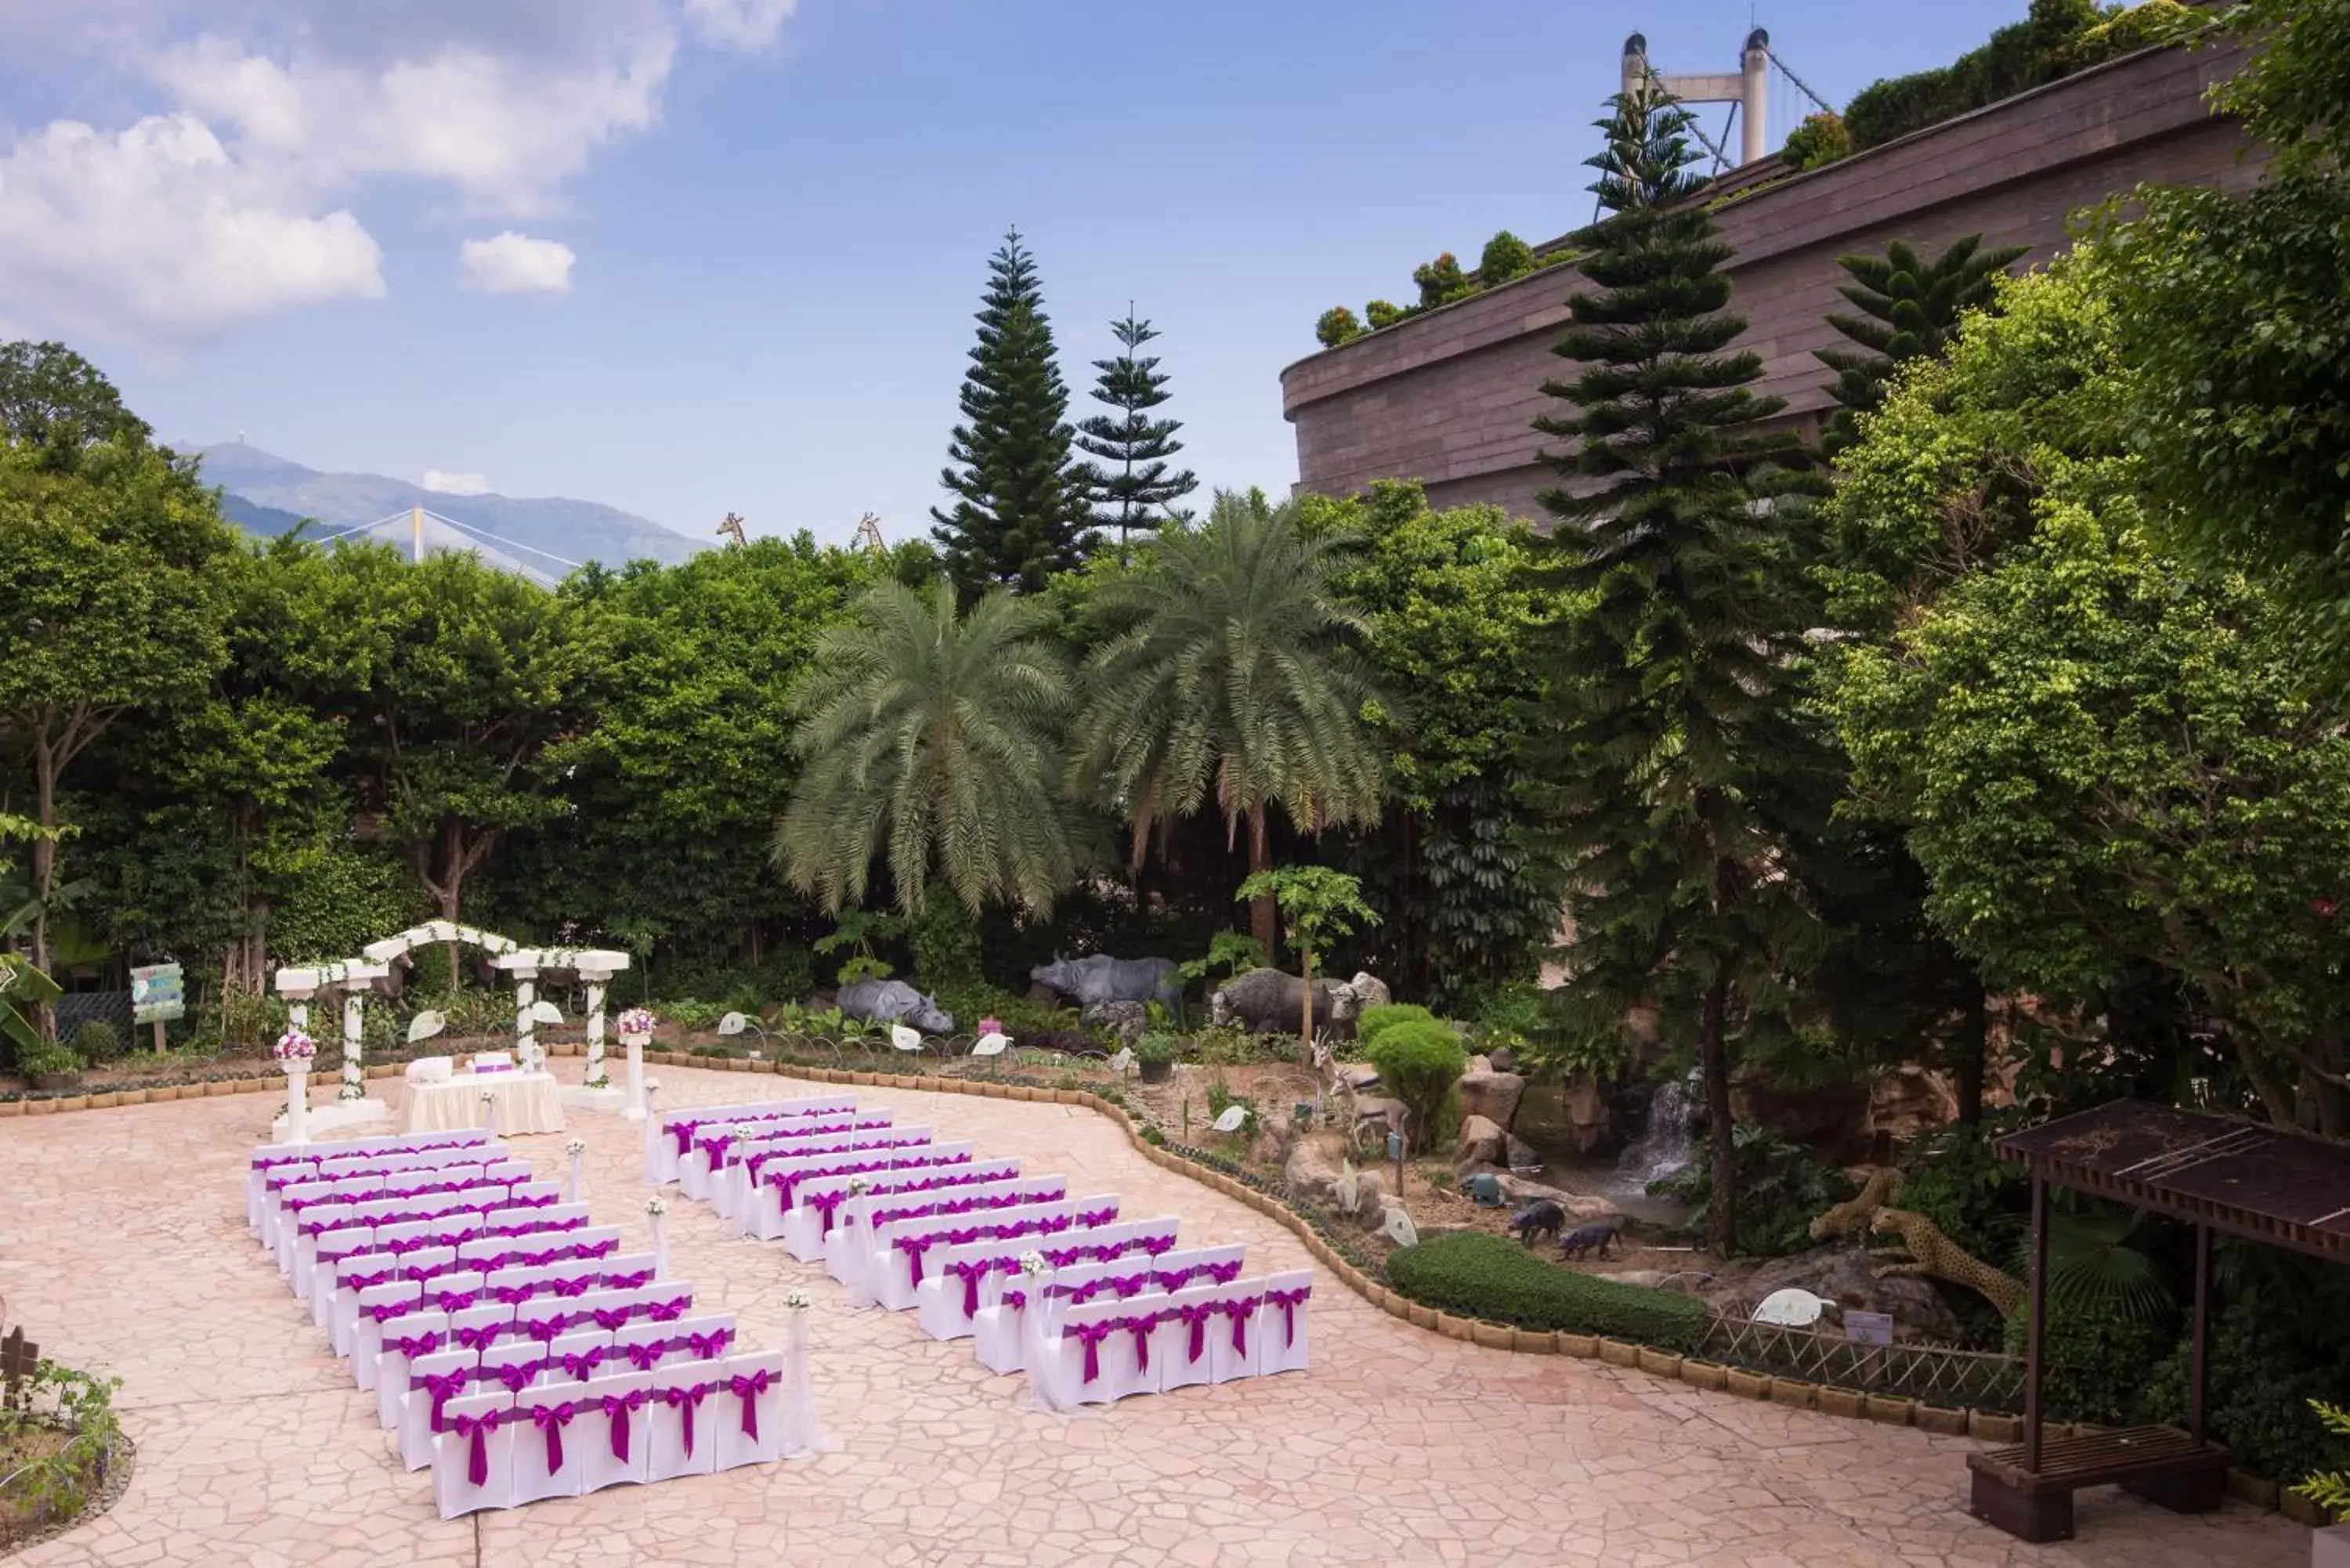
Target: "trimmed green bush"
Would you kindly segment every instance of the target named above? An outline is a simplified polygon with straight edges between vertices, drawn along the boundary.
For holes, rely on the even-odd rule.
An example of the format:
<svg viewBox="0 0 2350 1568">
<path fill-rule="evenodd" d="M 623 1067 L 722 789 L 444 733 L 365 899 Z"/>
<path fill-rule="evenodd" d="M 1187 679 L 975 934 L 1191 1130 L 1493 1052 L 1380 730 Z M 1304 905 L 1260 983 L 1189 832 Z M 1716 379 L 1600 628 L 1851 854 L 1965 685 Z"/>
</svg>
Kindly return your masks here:
<svg viewBox="0 0 2350 1568">
<path fill-rule="evenodd" d="M 1461 1231 L 1396 1251 L 1387 1262 L 1392 1285 L 1413 1301 L 1449 1312 L 1530 1329 L 1600 1334 L 1677 1352 L 1693 1351 L 1705 1336 L 1711 1316 L 1704 1303 L 1675 1293 L 1596 1278 L 1556 1266 L 1518 1244 L 1492 1235 Z"/>
<path fill-rule="evenodd" d="M 1367 1046 L 1367 1055 L 1388 1090 L 1403 1102 L 1410 1114 L 1409 1131 L 1415 1147 L 1427 1148 L 1442 1129 L 1445 1104 L 1466 1065 L 1466 1049 L 1457 1033 L 1447 1023 L 1431 1019 L 1405 1019 L 1384 1026 Z"/>
<path fill-rule="evenodd" d="M 1410 1003 L 1396 1003 L 1367 1008 L 1357 1022 L 1357 1039 L 1367 1047 L 1390 1026 L 1409 1021 L 1437 1022 L 1435 1015 L 1425 1006 Z"/>
<path fill-rule="evenodd" d="M 1340 306 L 1325 312 L 1316 324 L 1316 337 L 1325 347 L 1336 347 L 1362 335 L 1365 329 L 1361 321 L 1350 307 Z"/>
<path fill-rule="evenodd" d="M 1841 116 L 1825 111 L 1809 115 L 1789 134 L 1781 152 L 1790 167 L 1798 171 L 1811 171 L 1850 155 L 1854 140 Z"/>
<path fill-rule="evenodd" d="M 1532 272 L 1535 265 L 1534 254 L 1527 243 L 1505 228 L 1487 242 L 1481 255 L 1476 282 L 1482 287 L 1493 287 Z"/>
<path fill-rule="evenodd" d="M 111 1023 L 102 1020 L 91 1019 L 83 1023 L 76 1032 L 73 1042 L 74 1049 L 88 1064 L 100 1064 L 112 1061 L 120 1054 L 120 1045 L 119 1034 Z"/>
<path fill-rule="evenodd" d="M 1376 299 L 1367 303 L 1365 315 L 1370 328 L 1376 330 L 1388 327 L 1402 319 L 1409 313 L 1388 300 Z"/>
</svg>

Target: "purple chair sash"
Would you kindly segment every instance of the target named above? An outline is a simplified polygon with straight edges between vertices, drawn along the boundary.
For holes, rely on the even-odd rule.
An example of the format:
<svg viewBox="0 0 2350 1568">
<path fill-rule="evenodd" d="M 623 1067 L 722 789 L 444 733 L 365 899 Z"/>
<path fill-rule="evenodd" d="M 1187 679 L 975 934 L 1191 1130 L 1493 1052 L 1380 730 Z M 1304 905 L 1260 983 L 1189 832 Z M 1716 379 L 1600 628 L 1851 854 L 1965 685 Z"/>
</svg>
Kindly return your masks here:
<svg viewBox="0 0 2350 1568">
<path fill-rule="evenodd" d="M 895 1238 L 894 1246 L 908 1256 L 911 1281 L 919 1286 L 923 1277 L 923 1255 L 932 1245 L 963 1245 L 981 1240 L 1003 1240 L 1029 1234 L 1051 1234 L 1068 1229 L 1073 1221 L 1066 1216 L 1057 1216 L 990 1225 L 982 1225 L 925 1236 Z"/>
<path fill-rule="evenodd" d="M 478 1368 L 468 1366 L 445 1374 L 411 1374 L 410 1387 L 428 1392 L 431 1401 L 429 1422 L 430 1429 L 437 1432 L 443 1429 L 443 1408 L 447 1400 L 460 1393 L 473 1380 Z"/>
<path fill-rule="evenodd" d="M 1175 1270 L 1154 1272 L 1153 1277 L 1162 1290 L 1171 1293 L 1185 1288 L 1194 1281 L 1202 1278 L 1218 1284 L 1228 1284 L 1238 1276 L 1243 1265 L 1242 1259 L 1222 1263 L 1200 1263 Z"/>
<path fill-rule="evenodd" d="M 526 1407 L 525 1413 L 545 1435 L 547 1468 L 550 1474 L 560 1470 L 564 1463 L 562 1428 L 571 1421 L 583 1407 L 568 1401 L 554 1405 L 536 1405 Z"/>
<path fill-rule="evenodd" d="M 726 1386 L 741 1401 L 741 1429 L 743 1435 L 754 1444 L 759 1439 L 756 1400 L 778 1381 L 771 1369 L 763 1368 L 751 1376 L 733 1376 Z"/>
<path fill-rule="evenodd" d="M 652 1322 L 674 1322 L 681 1318 L 691 1308 L 691 1296 L 682 1296 L 668 1302 L 644 1303 L 643 1315 Z"/>
<path fill-rule="evenodd" d="M 1308 1286 L 1287 1291 L 1268 1290 L 1263 1298 L 1266 1303 L 1278 1305 L 1283 1309 L 1284 1328 L 1284 1345 L 1295 1345 L 1295 1309 L 1309 1298 L 1312 1289 Z"/>
<path fill-rule="evenodd" d="M 1187 1304 L 1175 1309 L 1178 1316 L 1189 1327 L 1188 1361 L 1195 1364 L 1204 1352 L 1204 1331 L 1209 1321 L 1218 1314 L 1217 1303 L 1212 1303 Z"/>
<path fill-rule="evenodd" d="M 551 1358 L 551 1364 L 560 1366 L 567 1378 L 577 1381 L 586 1379 L 592 1376 L 596 1368 L 609 1357 L 611 1349 L 608 1345 L 598 1345 L 582 1353 L 567 1355 Z"/>
<path fill-rule="evenodd" d="M 1250 1318 L 1262 1303 L 1263 1297 L 1236 1297 L 1215 1304 L 1231 1320 L 1232 1349 L 1244 1356 L 1247 1353 L 1246 1331 Z"/>
<path fill-rule="evenodd" d="M 1024 1193 L 1019 1192 L 952 1199 L 938 1199 L 904 1208 L 879 1210 L 873 1215 L 870 1223 L 876 1228 L 899 1220 L 932 1215 L 954 1215 L 1056 1200 L 1065 1195 L 1066 1188 L 1061 1186 Z"/>
<path fill-rule="evenodd" d="M 366 1150 L 369 1157 L 385 1157 L 475 1147 L 486 1142 L 485 1137 L 478 1142 L 472 1141 L 392 1147 Z M 255 1158 L 251 1163 L 254 1168 L 269 1169 L 289 1164 L 307 1162 L 315 1164 L 323 1158 L 333 1157 L 316 1154 L 296 1154 L 265 1158 Z"/>
<path fill-rule="evenodd" d="M 853 1111 L 844 1106 L 831 1109 L 808 1108 L 786 1111 L 774 1111 L 742 1116 L 711 1116 L 667 1122 L 663 1125 L 675 1140 L 677 1155 L 682 1158 L 693 1146 L 695 1135 L 702 1127 L 729 1123 L 749 1125 L 792 1120 L 804 1117 L 853 1115 Z"/>
<path fill-rule="evenodd" d="M 477 1351 L 483 1350 L 515 1326 L 512 1319 L 499 1322 L 453 1330 L 452 1340 L 458 1347 Z"/>
<path fill-rule="evenodd" d="M 598 1397 L 598 1404 L 610 1421 L 610 1451 L 617 1460 L 626 1464 L 629 1460 L 630 1413 L 644 1407 L 650 1396 L 650 1390 L 639 1388 L 625 1395 L 607 1395 Z"/>
<path fill-rule="evenodd" d="M 590 1223 L 586 1216 L 579 1216 L 559 1220 L 530 1221 L 510 1226 L 486 1227 L 476 1233 L 483 1238 L 508 1238 L 525 1235 L 536 1235 L 579 1229 Z"/>
<path fill-rule="evenodd" d="M 796 1182 L 826 1177 L 853 1175 L 879 1169 L 899 1168 L 893 1160 L 884 1159 L 859 1166 L 848 1166 L 821 1172 L 788 1173 L 770 1179 L 781 1194 L 785 1208 L 790 1208 L 793 1189 Z M 928 1134 L 874 1140 L 849 1145 L 838 1149 L 819 1151 L 827 1156 L 923 1147 L 928 1144 Z M 804 1153 L 785 1149 L 762 1154 L 743 1163 L 754 1179 L 758 1179 L 760 1168 L 769 1160 L 805 1157 Z M 940 1164 L 965 1163 L 972 1158 L 967 1153 L 936 1162 Z"/>
<path fill-rule="evenodd" d="M 1113 1333 L 1123 1330 L 1133 1334 L 1139 1370 L 1149 1370 L 1149 1335 L 1161 1314 L 1144 1313 L 1129 1315 L 1098 1320 L 1091 1323 L 1072 1325 L 1066 1331 L 1079 1339 L 1084 1348 L 1083 1381 L 1089 1385 L 1098 1378 L 1098 1348 L 1100 1342 Z"/>
<path fill-rule="evenodd" d="M 696 1438 L 695 1414 L 701 1402 L 722 1386 L 715 1384 L 665 1387 L 650 1391 L 654 1398 L 681 1411 L 684 1451 L 689 1458 L 693 1454 Z"/>
<path fill-rule="evenodd" d="M 501 1426 L 503 1419 L 514 1414 L 511 1410 L 492 1409 L 477 1417 L 460 1416 L 452 1419 L 451 1427 L 460 1438 L 470 1442 L 468 1479 L 471 1485 L 479 1489 L 486 1484 L 487 1466 L 484 1437 Z"/>
<path fill-rule="evenodd" d="M 526 1174 L 503 1177 L 477 1177 L 381 1191 L 372 1194 L 340 1194 L 282 1199 L 282 1208 L 296 1213 L 318 1205 L 358 1203 L 392 1198 L 408 1199 L 457 1191 L 484 1190 L 512 1186 L 531 1179 Z"/>
<path fill-rule="evenodd" d="M 395 1350 L 403 1355 L 411 1358 L 436 1351 L 445 1343 L 445 1335 L 436 1331 L 430 1331 L 422 1334 L 384 1339 L 381 1345 L 387 1350 Z"/>
</svg>

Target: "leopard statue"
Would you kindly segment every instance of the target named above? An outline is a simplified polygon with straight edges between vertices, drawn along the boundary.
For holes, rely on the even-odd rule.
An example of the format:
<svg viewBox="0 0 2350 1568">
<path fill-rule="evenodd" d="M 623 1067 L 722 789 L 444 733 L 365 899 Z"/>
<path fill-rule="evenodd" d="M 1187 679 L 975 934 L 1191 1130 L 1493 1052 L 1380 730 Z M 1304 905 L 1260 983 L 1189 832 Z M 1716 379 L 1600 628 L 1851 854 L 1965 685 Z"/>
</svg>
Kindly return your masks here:
<svg viewBox="0 0 2350 1568">
<path fill-rule="evenodd" d="M 1989 1300 L 2003 1316 L 2012 1316 L 2024 1304 L 2025 1288 L 2017 1278 L 1973 1257 L 1945 1235 L 1929 1217 L 1916 1212 L 1881 1207 L 1873 1216 L 1869 1225 L 1875 1234 L 1897 1238 L 1900 1247 L 1877 1250 L 1877 1277 L 1908 1276 L 1940 1280 L 1974 1290 Z"/>
<path fill-rule="evenodd" d="M 1860 1190 L 1853 1199 L 1835 1204 L 1811 1221 L 1808 1233 L 1813 1241 L 1848 1240 L 1864 1234 L 1872 1215 L 1893 1199 L 1903 1183 L 1899 1171 L 1887 1166 L 1872 1168 Z"/>
</svg>

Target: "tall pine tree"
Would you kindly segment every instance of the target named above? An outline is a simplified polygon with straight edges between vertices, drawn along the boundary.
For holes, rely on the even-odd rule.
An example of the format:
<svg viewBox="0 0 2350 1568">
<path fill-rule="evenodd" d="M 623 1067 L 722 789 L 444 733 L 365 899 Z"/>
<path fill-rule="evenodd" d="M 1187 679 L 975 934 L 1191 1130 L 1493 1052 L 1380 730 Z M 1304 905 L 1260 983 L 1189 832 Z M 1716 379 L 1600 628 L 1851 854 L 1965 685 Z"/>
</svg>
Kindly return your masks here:
<svg viewBox="0 0 2350 1568">
<path fill-rule="evenodd" d="M 967 600 L 997 583 L 1023 591 L 1040 591 L 1053 575 L 1078 565 L 1088 509 L 1084 471 L 1071 460 L 1073 431 L 1066 421 L 1067 400 L 1034 260 L 1014 229 L 990 262 L 991 279 L 959 401 L 964 422 L 955 427 L 941 484 L 957 497 L 951 512 L 931 511 L 947 571 Z"/>
<path fill-rule="evenodd" d="M 1586 1038 L 1620 1046 L 1627 1015 L 1653 1008 L 1669 1040 L 1695 1052 L 1711 1119 L 1712 1244 L 1725 1253 L 1734 1245 L 1736 1189 L 1731 1092 L 1734 1056 L 1786 1044 L 1779 978 L 1813 929 L 1789 865 L 1811 802 L 1826 798 L 1834 775 L 1795 710 L 1793 666 L 1808 618 L 1796 545 L 1771 505 L 1786 478 L 1772 459 L 1794 443 L 1751 428 L 1783 406 L 1747 389 L 1762 372 L 1756 354 L 1724 352 L 1745 325 L 1728 311 L 1730 254 L 1696 193 L 1686 111 L 1651 83 L 1615 99 L 1595 189 L 1605 211 L 1581 269 L 1596 291 L 1575 294 L 1557 353 L 1578 367 L 1575 379 L 1544 384 L 1571 410 L 1536 420 L 1535 429 L 1577 444 L 1543 458 L 1567 483 L 1541 497 L 1556 520 L 1536 570 L 1570 607 L 1546 632 L 1551 724 L 1535 765 L 1551 783 L 1562 846 L 1572 867 L 1567 1005 Z"/>
<path fill-rule="evenodd" d="M 1153 512 L 1161 512 L 1197 487 L 1197 476 L 1188 469 L 1170 473 L 1168 460 L 1183 449 L 1174 437 L 1180 421 L 1151 418 L 1149 411 L 1169 401 L 1168 377 L 1159 372 L 1157 357 L 1137 357 L 1138 348 L 1159 337 L 1147 321 L 1136 320 L 1130 305 L 1128 317 L 1111 325 L 1124 352 L 1115 358 L 1093 362 L 1099 374 L 1093 398 L 1116 411 L 1089 418 L 1079 426 L 1076 445 L 1100 462 L 1087 467 L 1094 527 L 1117 529 L 1122 552 L 1132 528 L 1156 526 Z"/>
<path fill-rule="evenodd" d="M 1828 393 L 1840 405 L 1823 433 L 1822 451 L 1833 456 L 1856 440 L 1858 417 L 1879 407 L 1898 364 L 1915 357 L 1941 354 L 1966 311 L 1991 306 L 1998 276 L 2030 250 L 2022 245 L 1981 250 L 1980 234 L 1955 240 L 1939 257 L 1926 261 L 1907 242 L 1893 242 L 1883 257 L 1854 253 L 1839 257 L 1839 265 L 1853 280 L 1838 289 L 1860 314 L 1827 316 L 1827 324 L 1867 352 L 1831 349 L 1814 350 L 1814 357 L 1838 374 Z"/>
</svg>

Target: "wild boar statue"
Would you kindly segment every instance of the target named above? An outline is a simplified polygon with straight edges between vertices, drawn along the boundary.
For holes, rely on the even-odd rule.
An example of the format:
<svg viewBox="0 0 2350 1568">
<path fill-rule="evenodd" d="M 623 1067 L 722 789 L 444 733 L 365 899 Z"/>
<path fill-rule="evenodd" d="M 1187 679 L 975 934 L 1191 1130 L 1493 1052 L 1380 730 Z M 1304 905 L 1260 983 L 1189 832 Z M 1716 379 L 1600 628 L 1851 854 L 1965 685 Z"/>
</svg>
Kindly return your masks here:
<svg viewBox="0 0 2350 1568">
<path fill-rule="evenodd" d="M 1175 961 L 1164 958 L 1118 959 L 1104 954 L 1074 959 L 1057 956 L 1052 962 L 1032 968 L 1031 980 L 1086 1006 L 1107 1002 L 1159 1002 L 1172 1007 L 1180 998 L 1182 984 Z"/>
<path fill-rule="evenodd" d="M 939 1007 L 934 997 L 917 992 L 912 986 L 897 980 L 861 980 L 840 989 L 834 1003 L 844 1016 L 881 1023 L 902 1023 L 929 1035 L 947 1035 L 954 1033 L 954 1017 Z"/>
<path fill-rule="evenodd" d="M 1240 1027 L 1251 1033 L 1294 1033 L 1298 1029 L 1303 1009 L 1302 981 L 1296 977 L 1273 969 L 1260 968 L 1239 974 L 1215 991 L 1211 998 L 1211 1021 L 1219 1027 Z M 1315 981 L 1314 1024 L 1316 1034 L 1328 1029 L 1348 1038 L 1362 1005 L 1356 989 L 1348 983 L 1318 979 Z"/>
</svg>

